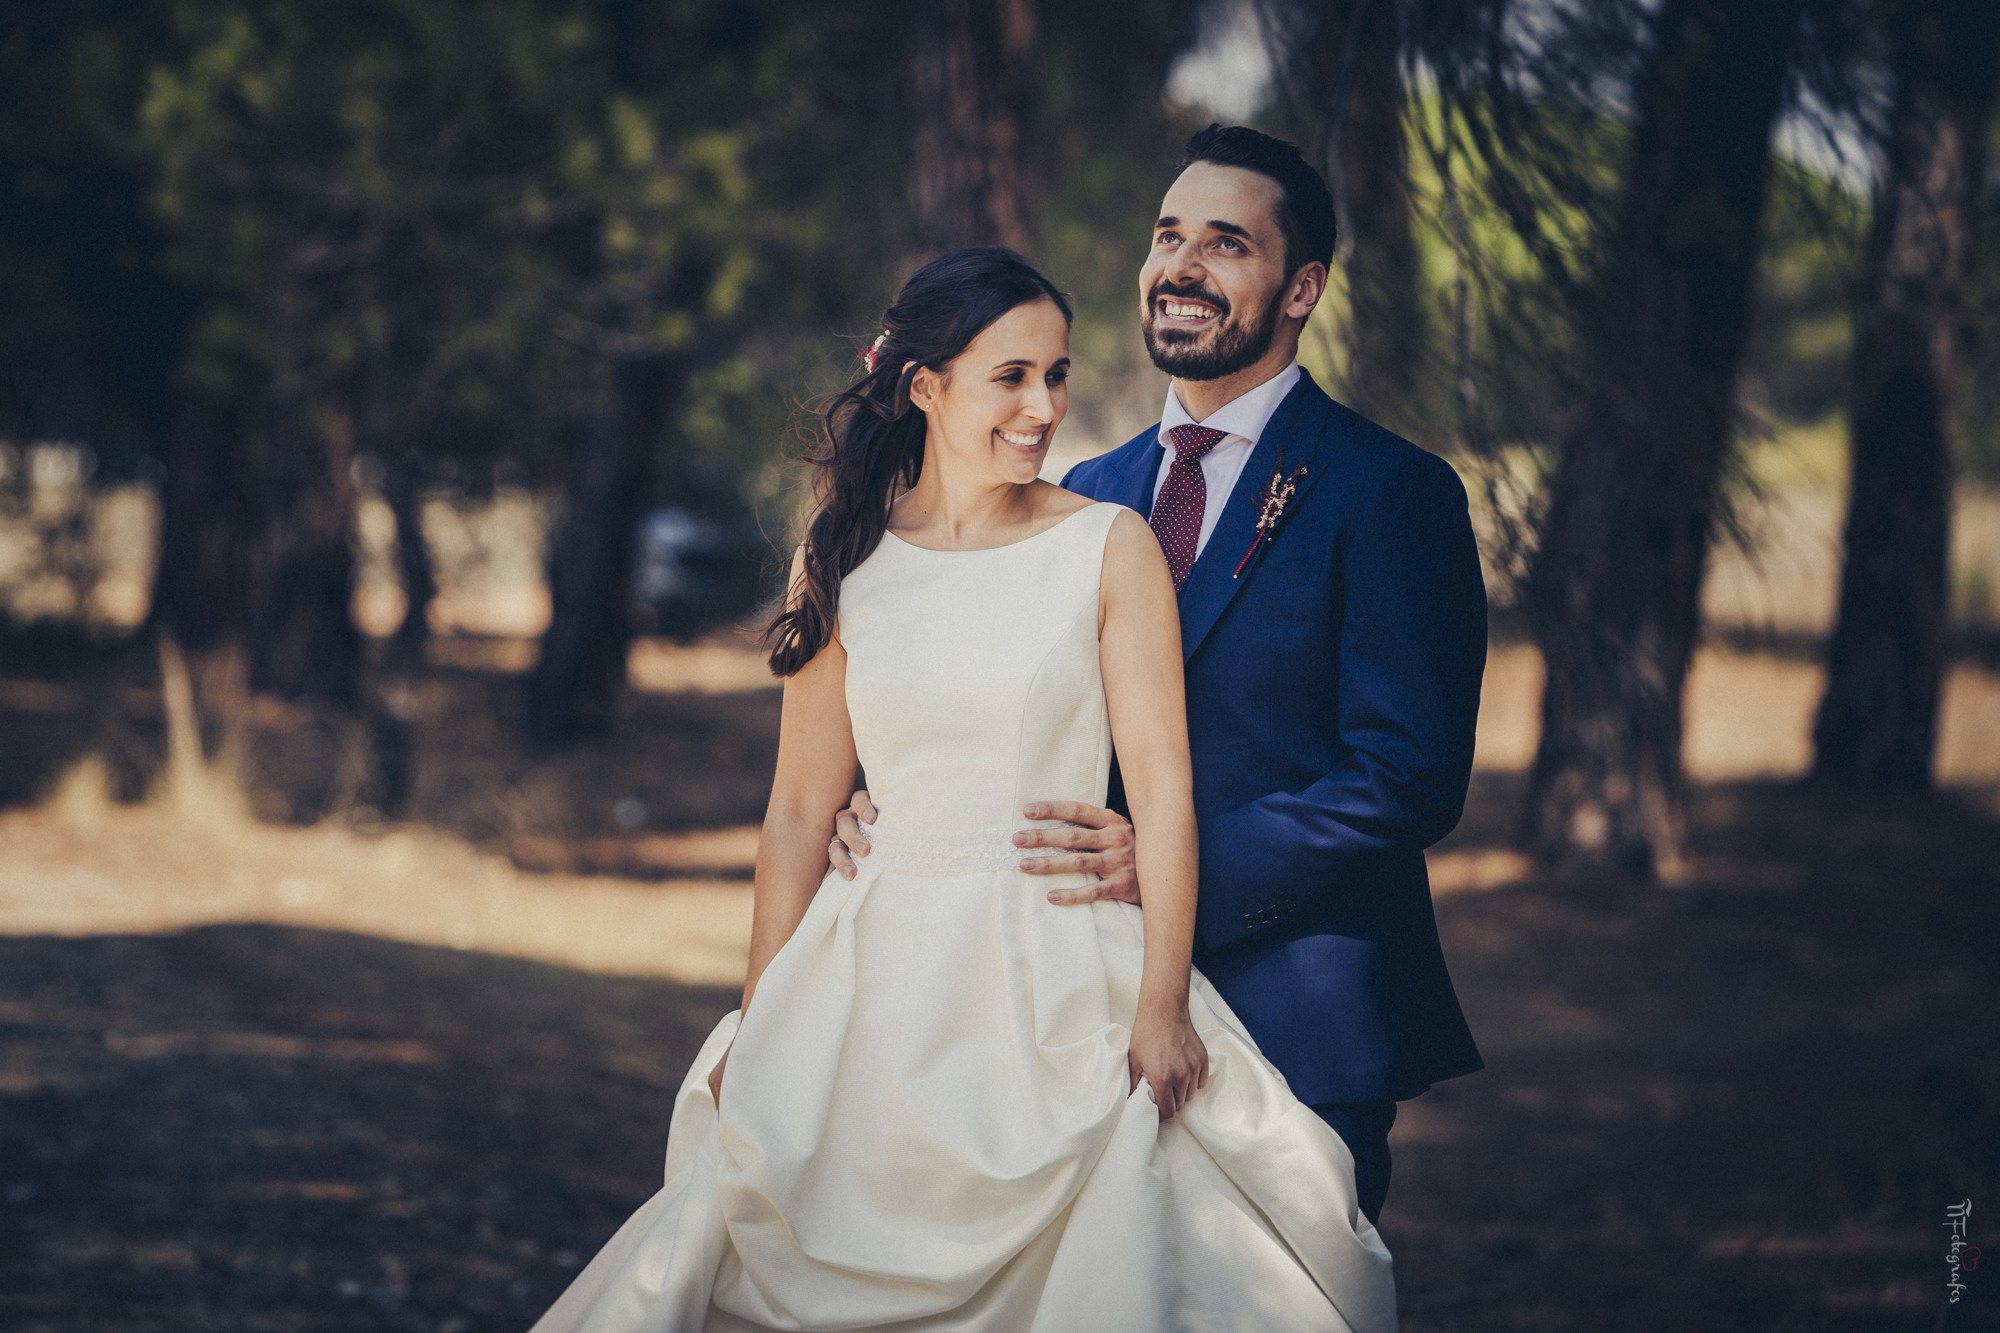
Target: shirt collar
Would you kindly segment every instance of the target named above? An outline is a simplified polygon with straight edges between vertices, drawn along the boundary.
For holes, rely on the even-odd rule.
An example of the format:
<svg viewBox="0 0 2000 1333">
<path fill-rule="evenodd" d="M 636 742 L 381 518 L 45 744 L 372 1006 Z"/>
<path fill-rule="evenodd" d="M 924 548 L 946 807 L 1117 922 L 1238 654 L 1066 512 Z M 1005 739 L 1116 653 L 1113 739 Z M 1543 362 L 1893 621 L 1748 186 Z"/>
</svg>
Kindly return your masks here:
<svg viewBox="0 0 2000 1333">
<path fill-rule="evenodd" d="M 1172 453 L 1173 448 L 1168 432 L 1182 424 L 1200 424 L 1248 440 L 1254 447 L 1273 414 L 1302 376 L 1297 361 L 1293 361 L 1272 378 L 1240 395 L 1212 413 L 1203 421 L 1195 423 L 1170 382 L 1159 428 L 1159 442 Z"/>
</svg>

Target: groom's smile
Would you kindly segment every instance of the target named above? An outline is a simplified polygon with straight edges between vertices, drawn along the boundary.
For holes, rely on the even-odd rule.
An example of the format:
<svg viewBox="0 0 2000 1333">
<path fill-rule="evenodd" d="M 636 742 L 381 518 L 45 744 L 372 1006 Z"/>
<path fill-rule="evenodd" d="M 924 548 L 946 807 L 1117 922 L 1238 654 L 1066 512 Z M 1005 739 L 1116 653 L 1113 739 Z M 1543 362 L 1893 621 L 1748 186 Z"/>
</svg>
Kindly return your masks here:
<svg viewBox="0 0 2000 1333">
<path fill-rule="evenodd" d="M 1227 316 L 1230 308 L 1226 298 L 1197 284 L 1176 289 L 1163 282 L 1155 286 L 1152 295 L 1155 327 L 1171 341 L 1183 341 L 1171 335 L 1182 333 L 1199 333 Z"/>
</svg>

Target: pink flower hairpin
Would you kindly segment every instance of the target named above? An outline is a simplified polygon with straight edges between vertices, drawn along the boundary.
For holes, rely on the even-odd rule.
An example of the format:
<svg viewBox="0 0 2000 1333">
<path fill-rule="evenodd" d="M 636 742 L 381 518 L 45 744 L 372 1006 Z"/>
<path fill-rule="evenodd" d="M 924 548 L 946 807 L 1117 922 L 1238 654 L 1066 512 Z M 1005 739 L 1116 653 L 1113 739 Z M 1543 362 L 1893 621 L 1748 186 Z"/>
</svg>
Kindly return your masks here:
<svg viewBox="0 0 2000 1333">
<path fill-rule="evenodd" d="M 885 330 L 876 338 L 871 346 L 863 355 L 863 359 L 867 374 L 872 375 L 876 371 L 881 351 L 889 337 L 889 333 Z"/>
</svg>

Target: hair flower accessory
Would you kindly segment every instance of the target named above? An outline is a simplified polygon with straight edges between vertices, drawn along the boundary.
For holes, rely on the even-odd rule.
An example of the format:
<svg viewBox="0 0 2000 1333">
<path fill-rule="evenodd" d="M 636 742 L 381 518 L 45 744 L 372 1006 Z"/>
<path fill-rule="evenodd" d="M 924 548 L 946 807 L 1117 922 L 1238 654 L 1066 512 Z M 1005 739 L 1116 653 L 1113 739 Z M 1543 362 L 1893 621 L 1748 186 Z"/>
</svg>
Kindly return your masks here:
<svg viewBox="0 0 2000 1333">
<path fill-rule="evenodd" d="M 1275 536 L 1275 530 L 1295 492 L 1298 482 L 1307 474 L 1307 467 L 1303 464 L 1286 474 L 1281 447 L 1276 465 L 1259 498 L 1259 515 L 1253 540 L 1233 571 L 1232 578 L 1239 577 L 1266 543 Z"/>
<path fill-rule="evenodd" d="M 874 341 L 870 348 L 862 354 L 867 373 L 872 375 L 876 371 L 881 352 L 889 337 L 889 333 L 885 329 Z"/>
</svg>

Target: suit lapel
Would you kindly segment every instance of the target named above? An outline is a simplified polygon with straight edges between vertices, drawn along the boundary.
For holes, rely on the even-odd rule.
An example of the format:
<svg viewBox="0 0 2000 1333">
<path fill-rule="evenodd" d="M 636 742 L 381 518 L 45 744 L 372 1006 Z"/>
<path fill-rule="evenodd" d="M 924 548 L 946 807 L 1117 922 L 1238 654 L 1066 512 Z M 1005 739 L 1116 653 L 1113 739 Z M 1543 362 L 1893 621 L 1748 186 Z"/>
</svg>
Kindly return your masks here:
<svg viewBox="0 0 2000 1333">
<path fill-rule="evenodd" d="M 1259 560 L 1236 578 L 1236 567 L 1255 539 L 1260 498 L 1282 452 L 1287 473 L 1302 464 L 1308 469 L 1287 507 L 1294 512 L 1324 471 L 1324 430 L 1330 402 L 1303 370 L 1299 381 L 1269 421 L 1226 502 L 1215 529 L 1193 567 L 1179 597 L 1184 660 L 1192 657 L 1237 592 L 1254 577 Z"/>
<path fill-rule="evenodd" d="M 1118 503 L 1134 510 L 1143 518 L 1149 518 L 1155 482 L 1165 452 L 1157 442 L 1157 426 L 1143 436 L 1144 446 L 1130 449 L 1130 456 L 1111 469 L 1110 484 L 1094 498 Z"/>
</svg>

